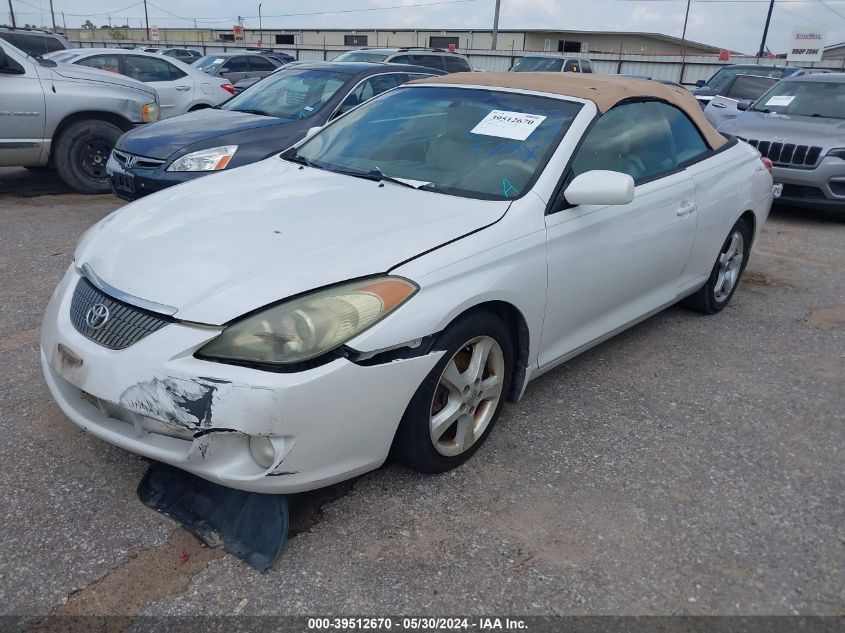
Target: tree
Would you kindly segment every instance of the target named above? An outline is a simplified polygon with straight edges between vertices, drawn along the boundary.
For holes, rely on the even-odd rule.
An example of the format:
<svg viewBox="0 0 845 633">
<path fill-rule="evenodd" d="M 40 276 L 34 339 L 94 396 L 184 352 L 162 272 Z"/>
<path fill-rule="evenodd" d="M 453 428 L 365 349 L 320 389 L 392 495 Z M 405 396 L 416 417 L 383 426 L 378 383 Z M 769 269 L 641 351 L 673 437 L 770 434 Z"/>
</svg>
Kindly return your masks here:
<svg viewBox="0 0 845 633">
<path fill-rule="evenodd" d="M 89 20 L 86 20 L 82 25 L 81 29 L 93 30 L 97 27 Z"/>
</svg>

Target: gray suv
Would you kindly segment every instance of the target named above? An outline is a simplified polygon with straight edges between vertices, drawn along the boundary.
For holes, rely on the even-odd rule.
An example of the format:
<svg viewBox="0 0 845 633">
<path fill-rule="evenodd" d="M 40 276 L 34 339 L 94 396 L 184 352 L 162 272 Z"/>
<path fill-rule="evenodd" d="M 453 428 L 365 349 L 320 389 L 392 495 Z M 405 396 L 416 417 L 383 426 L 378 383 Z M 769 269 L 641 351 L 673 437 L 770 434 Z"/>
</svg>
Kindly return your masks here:
<svg viewBox="0 0 845 633">
<path fill-rule="evenodd" d="M 158 97 L 155 91 L 144 84 L 117 74 L 76 65 L 62 64 L 28 55 L 0 39 L 0 166 L 54 167 L 67 185 L 81 193 L 103 193 L 111 190 L 105 165 L 116 141 L 125 132 L 143 123 L 157 121 L 159 114 Z"/>
<path fill-rule="evenodd" d="M 783 79 L 753 103 L 747 101 L 737 104 L 743 114 L 717 128 L 721 133 L 738 138 L 750 144 L 773 163 L 772 173 L 775 184 L 775 202 L 788 205 L 845 212 L 845 73 L 805 75 Z"/>
<path fill-rule="evenodd" d="M 0 39 L 4 40 L 25 53 L 34 56 L 42 55 L 59 50 L 74 48 L 64 35 L 54 33 L 49 31 L 32 29 L 25 29 L 9 27 L 0 27 Z"/>
<path fill-rule="evenodd" d="M 473 69 L 465 56 L 436 48 L 365 48 L 345 52 L 335 57 L 332 61 L 337 62 L 379 62 L 416 65 L 443 71 L 447 73 L 462 72 L 471 72 Z"/>
</svg>

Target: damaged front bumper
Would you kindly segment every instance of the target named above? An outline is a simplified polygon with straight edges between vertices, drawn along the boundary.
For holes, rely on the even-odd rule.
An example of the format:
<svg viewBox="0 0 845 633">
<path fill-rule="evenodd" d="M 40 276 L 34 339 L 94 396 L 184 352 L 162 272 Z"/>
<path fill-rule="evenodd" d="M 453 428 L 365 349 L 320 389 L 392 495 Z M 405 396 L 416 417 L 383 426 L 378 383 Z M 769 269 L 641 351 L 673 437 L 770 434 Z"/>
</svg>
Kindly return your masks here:
<svg viewBox="0 0 845 633">
<path fill-rule="evenodd" d="M 103 440 L 139 454 L 179 467 L 206 479 L 238 489 L 269 493 L 295 493 L 331 484 L 378 467 L 387 456 L 396 428 L 414 392 L 436 363 L 442 352 L 393 359 L 379 364 L 358 364 L 343 357 L 299 373 L 276 373 L 196 359 L 193 353 L 219 333 L 220 329 L 173 322 L 122 350 L 111 350 L 83 336 L 70 321 L 70 302 L 81 273 L 72 265 L 51 298 L 42 327 L 41 360 L 48 387 L 64 413 L 78 426 Z M 272 466 L 263 468 L 252 455 L 249 438 L 268 437 L 273 449 Z"/>
</svg>

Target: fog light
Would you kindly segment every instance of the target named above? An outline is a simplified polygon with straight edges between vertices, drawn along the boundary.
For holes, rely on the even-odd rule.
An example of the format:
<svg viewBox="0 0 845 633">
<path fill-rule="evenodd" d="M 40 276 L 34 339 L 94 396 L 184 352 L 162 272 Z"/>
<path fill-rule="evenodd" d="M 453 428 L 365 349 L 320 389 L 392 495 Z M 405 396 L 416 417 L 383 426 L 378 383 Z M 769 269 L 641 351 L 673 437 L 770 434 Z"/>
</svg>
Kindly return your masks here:
<svg viewBox="0 0 845 633">
<path fill-rule="evenodd" d="M 250 452 L 254 460 L 263 468 L 269 468 L 274 465 L 275 457 L 275 450 L 271 441 L 267 437 L 255 436 L 250 436 L 249 443 Z"/>
</svg>

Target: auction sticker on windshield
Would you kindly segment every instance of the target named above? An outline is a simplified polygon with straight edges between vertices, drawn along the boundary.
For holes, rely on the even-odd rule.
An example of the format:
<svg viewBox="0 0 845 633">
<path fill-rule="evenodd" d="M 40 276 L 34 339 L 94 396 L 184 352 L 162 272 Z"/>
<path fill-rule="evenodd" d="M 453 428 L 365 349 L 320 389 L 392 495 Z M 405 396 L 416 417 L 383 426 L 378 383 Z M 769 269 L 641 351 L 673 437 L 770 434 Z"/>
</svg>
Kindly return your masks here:
<svg viewBox="0 0 845 633">
<path fill-rule="evenodd" d="M 525 141 L 530 135 L 547 117 L 540 115 L 508 111 L 493 110 L 478 123 L 470 132 L 476 134 Z"/>
<path fill-rule="evenodd" d="M 787 96 L 784 95 L 780 96 L 773 96 L 767 101 L 765 105 L 770 106 L 778 107 L 779 106 L 787 106 L 791 104 L 795 97 L 796 96 Z"/>
</svg>

